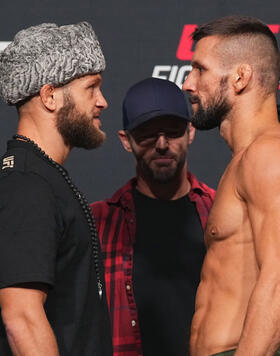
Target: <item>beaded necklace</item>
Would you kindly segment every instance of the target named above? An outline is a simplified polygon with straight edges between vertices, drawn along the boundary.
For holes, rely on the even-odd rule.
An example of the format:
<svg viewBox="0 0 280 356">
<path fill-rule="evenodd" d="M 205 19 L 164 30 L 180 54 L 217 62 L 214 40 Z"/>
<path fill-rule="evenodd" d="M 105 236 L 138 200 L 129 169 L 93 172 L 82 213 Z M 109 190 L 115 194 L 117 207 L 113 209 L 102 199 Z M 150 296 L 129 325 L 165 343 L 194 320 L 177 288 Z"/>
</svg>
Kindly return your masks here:
<svg viewBox="0 0 280 356">
<path fill-rule="evenodd" d="M 96 229 L 94 218 L 90 209 L 89 204 L 87 200 L 84 195 L 78 189 L 73 183 L 71 179 L 66 172 L 58 163 L 53 160 L 33 141 L 27 137 L 19 134 L 13 135 L 13 139 L 18 140 L 22 140 L 32 145 L 41 155 L 43 157 L 49 161 L 60 173 L 70 187 L 73 192 L 75 196 L 78 200 L 87 220 L 90 232 L 91 237 L 91 241 L 93 256 L 93 260 L 97 279 L 97 283 L 98 291 L 100 299 L 102 299 L 102 285 L 100 276 L 99 261 L 99 248 L 98 235 Z"/>
</svg>

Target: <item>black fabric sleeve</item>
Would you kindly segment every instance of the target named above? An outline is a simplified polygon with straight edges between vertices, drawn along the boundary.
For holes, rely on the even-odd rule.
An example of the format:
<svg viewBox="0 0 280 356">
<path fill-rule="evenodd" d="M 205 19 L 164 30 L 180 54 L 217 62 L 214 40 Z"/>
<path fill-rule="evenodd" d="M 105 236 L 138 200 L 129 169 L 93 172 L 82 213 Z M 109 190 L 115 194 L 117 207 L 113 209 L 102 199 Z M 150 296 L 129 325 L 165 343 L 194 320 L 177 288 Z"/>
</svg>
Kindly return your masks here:
<svg viewBox="0 0 280 356">
<path fill-rule="evenodd" d="M 58 221 L 60 218 L 55 197 L 49 184 L 42 178 L 32 173 L 18 172 L 12 172 L 8 175 L 3 177 L 0 181 L 0 288 L 27 282 L 40 282 L 53 285 L 55 278 L 55 263 L 57 250 L 61 233 L 58 228 L 62 225 Z"/>
</svg>

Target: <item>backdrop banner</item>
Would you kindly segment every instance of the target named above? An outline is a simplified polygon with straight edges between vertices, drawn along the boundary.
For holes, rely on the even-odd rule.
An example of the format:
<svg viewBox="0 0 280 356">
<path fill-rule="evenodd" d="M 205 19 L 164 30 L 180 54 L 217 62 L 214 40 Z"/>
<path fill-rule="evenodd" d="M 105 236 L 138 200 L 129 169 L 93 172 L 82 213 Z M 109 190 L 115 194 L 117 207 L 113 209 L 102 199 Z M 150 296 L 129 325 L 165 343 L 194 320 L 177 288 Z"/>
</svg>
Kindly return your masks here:
<svg viewBox="0 0 280 356">
<path fill-rule="evenodd" d="M 107 68 L 103 75 L 102 91 L 109 104 L 108 109 L 101 115 L 102 127 L 107 134 L 107 139 L 102 147 L 92 151 L 74 149 L 65 165 L 74 181 L 86 195 L 90 202 L 110 197 L 114 191 L 135 174 L 135 164 L 133 156 L 123 150 L 117 135 L 118 130 L 122 128 L 122 100 L 129 86 L 142 79 L 153 76 L 173 81 L 180 87 L 191 69 L 191 60 L 193 52 L 193 44 L 189 36 L 196 26 L 221 16 L 238 14 L 258 17 L 268 24 L 280 42 L 279 0 L 237 0 L 233 1 L 225 0 L 146 0 L 142 1 L 130 0 L 59 0 L 11 0 L 1 2 L 0 21 L 0 50 L 4 48 L 19 30 L 43 22 L 54 22 L 60 25 L 87 21 L 91 23 L 99 38 L 106 58 Z M 190 148 L 188 159 L 190 170 L 209 185 L 216 188 L 221 175 L 230 159 L 231 153 L 220 136 L 217 129 L 206 132 L 197 132 L 195 140 Z M 9 107 L 1 101 L 0 106 L 0 153 L 4 153 L 7 141 L 16 132 L 17 122 L 17 115 L 15 107 Z"/>
</svg>

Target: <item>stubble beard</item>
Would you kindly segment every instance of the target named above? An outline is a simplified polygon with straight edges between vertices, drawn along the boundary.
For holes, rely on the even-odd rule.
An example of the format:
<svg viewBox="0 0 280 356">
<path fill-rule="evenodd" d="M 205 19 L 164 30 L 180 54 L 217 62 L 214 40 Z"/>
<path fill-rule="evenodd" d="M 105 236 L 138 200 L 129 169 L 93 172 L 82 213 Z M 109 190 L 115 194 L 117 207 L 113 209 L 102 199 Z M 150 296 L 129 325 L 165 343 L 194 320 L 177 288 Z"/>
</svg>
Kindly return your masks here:
<svg viewBox="0 0 280 356">
<path fill-rule="evenodd" d="M 227 81 L 227 76 L 221 79 L 219 88 L 215 93 L 206 107 L 202 106 L 200 98 L 192 94 L 190 99 L 192 103 L 198 103 L 198 109 L 193 115 L 191 119 L 192 125 L 196 128 L 200 130 L 209 130 L 220 126 L 232 108 L 232 106 L 226 96 L 228 86 Z"/>
<path fill-rule="evenodd" d="M 106 134 L 102 131 L 95 127 L 93 123 L 93 118 L 89 118 L 86 114 L 83 114 L 78 111 L 76 107 L 73 99 L 69 93 L 64 93 L 64 106 L 59 110 L 57 120 L 57 128 L 59 132 L 63 138 L 65 144 L 71 148 L 76 147 L 87 149 L 93 149 L 101 146 L 106 138 Z"/>
</svg>

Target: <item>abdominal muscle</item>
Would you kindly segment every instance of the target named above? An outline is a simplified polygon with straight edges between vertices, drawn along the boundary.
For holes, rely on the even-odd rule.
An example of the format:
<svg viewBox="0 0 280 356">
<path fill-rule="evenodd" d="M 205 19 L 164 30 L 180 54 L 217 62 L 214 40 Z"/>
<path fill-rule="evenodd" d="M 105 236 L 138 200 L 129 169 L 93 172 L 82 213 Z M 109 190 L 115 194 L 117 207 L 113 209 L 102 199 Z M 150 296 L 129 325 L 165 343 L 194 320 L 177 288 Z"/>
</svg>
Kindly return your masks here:
<svg viewBox="0 0 280 356">
<path fill-rule="evenodd" d="M 242 331 L 249 300 L 257 279 L 258 269 L 254 252 L 254 248 L 252 240 L 248 239 L 242 243 L 244 234 L 237 234 L 222 240 L 216 238 L 210 245 L 203 266 L 201 280 L 198 290 L 196 300 L 196 311 L 192 322 L 191 339 L 191 356 L 208 356 L 220 352 L 236 348 L 238 344 Z"/>
</svg>

